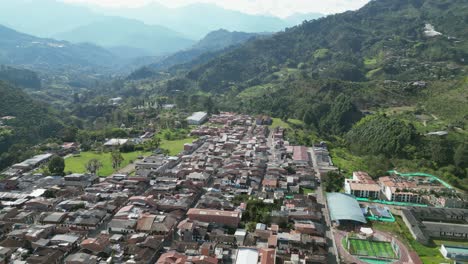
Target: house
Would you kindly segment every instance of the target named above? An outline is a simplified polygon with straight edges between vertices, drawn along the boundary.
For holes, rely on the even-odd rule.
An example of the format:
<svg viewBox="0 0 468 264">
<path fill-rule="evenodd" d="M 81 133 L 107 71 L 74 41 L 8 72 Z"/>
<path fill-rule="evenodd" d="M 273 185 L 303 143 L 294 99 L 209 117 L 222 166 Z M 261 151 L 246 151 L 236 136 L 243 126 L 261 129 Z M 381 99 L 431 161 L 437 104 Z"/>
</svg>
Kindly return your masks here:
<svg viewBox="0 0 468 264">
<path fill-rule="evenodd" d="M 361 198 L 367 198 L 378 199 L 380 195 L 381 187 L 365 172 L 358 171 L 353 173 L 353 179 L 346 179 L 344 188 L 346 193 Z"/>
<path fill-rule="evenodd" d="M 187 121 L 189 125 L 200 125 L 207 121 L 208 119 L 208 114 L 205 112 L 196 112 L 191 115 L 191 116 L 187 118 Z"/>
<path fill-rule="evenodd" d="M 101 234 L 94 238 L 88 238 L 82 241 L 81 243 L 81 247 L 84 251 L 89 252 L 95 255 L 101 255 L 108 256 L 111 252 L 110 243 L 110 239 L 109 235 L 105 234 Z"/>
<path fill-rule="evenodd" d="M 98 260 L 99 259 L 95 256 L 85 253 L 76 253 L 70 255 L 66 258 L 64 263 L 67 264 L 96 264 Z"/>
<path fill-rule="evenodd" d="M 203 222 L 212 223 L 234 227 L 237 227 L 240 221 L 241 217 L 241 213 L 234 211 L 228 211 L 214 210 L 204 209 L 190 208 L 187 213 L 188 218 L 193 221 L 199 221 Z"/>
<path fill-rule="evenodd" d="M 121 146 L 125 145 L 129 143 L 129 139 L 124 139 L 112 138 L 114 139 L 109 139 L 109 140 L 105 142 L 103 146 L 108 149 L 112 149 L 119 148 Z"/>
<path fill-rule="evenodd" d="M 14 169 L 19 169 L 23 171 L 27 171 L 38 167 L 43 164 L 47 162 L 52 158 L 53 154 L 48 153 L 46 154 L 37 155 L 20 163 L 10 166 Z"/>
<path fill-rule="evenodd" d="M 422 197 L 417 193 L 413 191 L 417 189 L 417 185 L 415 182 L 411 182 L 402 177 L 394 176 L 387 176 L 383 177 L 380 177 L 378 181 L 382 192 L 386 199 L 390 201 L 402 202 L 413 203 L 422 203 Z"/>
<path fill-rule="evenodd" d="M 108 231 L 111 233 L 125 234 L 134 233 L 135 231 L 135 227 L 137 223 L 137 221 L 133 219 L 116 219 L 114 218 L 109 222 L 108 227 Z"/>
</svg>

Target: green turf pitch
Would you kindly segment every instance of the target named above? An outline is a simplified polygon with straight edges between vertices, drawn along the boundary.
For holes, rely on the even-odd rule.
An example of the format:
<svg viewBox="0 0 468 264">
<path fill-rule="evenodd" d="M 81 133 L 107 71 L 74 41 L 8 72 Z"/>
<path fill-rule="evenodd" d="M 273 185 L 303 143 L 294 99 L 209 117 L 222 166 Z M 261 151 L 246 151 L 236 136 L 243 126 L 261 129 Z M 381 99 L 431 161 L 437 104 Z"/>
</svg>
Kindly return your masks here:
<svg viewBox="0 0 468 264">
<path fill-rule="evenodd" d="M 391 243 L 387 242 L 381 242 L 365 240 L 355 239 L 349 239 L 350 246 L 349 251 L 352 255 L 367 256 L 371 257 L 386 258 L 395 259 L 396 257 L 395 253 L 391 247 Z"/>
</svg>

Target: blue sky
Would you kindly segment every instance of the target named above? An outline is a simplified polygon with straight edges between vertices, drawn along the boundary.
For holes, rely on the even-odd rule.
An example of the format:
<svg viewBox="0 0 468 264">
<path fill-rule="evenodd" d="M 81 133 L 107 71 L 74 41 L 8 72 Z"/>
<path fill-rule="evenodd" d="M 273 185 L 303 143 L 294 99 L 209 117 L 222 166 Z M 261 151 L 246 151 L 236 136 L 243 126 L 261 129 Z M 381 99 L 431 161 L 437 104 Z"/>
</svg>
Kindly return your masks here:
<svg viewBox="0 0 468 264">
<path fill-rule="evenodd" d="M 169 7 L 177 7 L 195 3 L 212 3 L 225 8 L 251 14 L 268 14 L 281 17 L 285 17 L 295 13 L 304 13 L 315 12 L 327 14 L 343 12 L 349 10 L 354 10 L 360 8 L 370 0 L 64 0 L 62 1 L 73 3 L 79 3 L 96 5 L 108 7 L 140 7 L 152 2 L 157 2 Z"/>
</svg>

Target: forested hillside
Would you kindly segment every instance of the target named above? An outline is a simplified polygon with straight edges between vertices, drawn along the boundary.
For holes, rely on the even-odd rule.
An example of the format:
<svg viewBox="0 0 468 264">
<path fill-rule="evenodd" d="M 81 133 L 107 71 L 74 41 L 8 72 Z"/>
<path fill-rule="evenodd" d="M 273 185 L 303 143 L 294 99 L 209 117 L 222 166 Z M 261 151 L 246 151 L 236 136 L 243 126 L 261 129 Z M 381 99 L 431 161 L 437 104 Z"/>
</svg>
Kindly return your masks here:
<svg viewBox="0 0 468 264">
<path fill-rule="evenodd" d="M 361 81 L 383 79 L 413 80 L 422 78 L 427 79 L 438 79 L 460 74 L 467 61 L 468 22 L 466 16 L 468 6 L 464 0 L 381 0 L 371 2 L 358 11 L 334 15 L 308 22 L 275 35 L 271 38 L 252 41 L 242 47 L 217 58 L 190 71 L 187 78 L 197 81 L 201 89 L 208 91 L 227 91 L 231 82 L 240 83 L 264 83 L 264 78 L 284 67 L 304 69 L 306 74 L 314 78 L 331 78 L 352 81 Z M 426 24 L 432 25 L 442 35 L 425 33 Z"/>
<path fill-rule="evenodd" d="M 14 85 L 34 89 L 41 89 L 41 81 L 38 75 L 34 72 L 30 70 L 24 69 L 19 69 L 2 65 L 0 65 L 0 80 L 6 81 Z"/>
<path fill-rule="evenodd" d="M 3 120 L 0 129 L 0 168 L 4 168 L 5 166 L 17 161 L 31 154 L 31 150 L 29 147 L 46 139 L 52 137 L 59 135 L 64 127 L 58 116 L 46 105 L 37 102 L 32 99 L 20 89 L 4 82 L 0 81 L 0 117 L 8 116 L 13 118 Z"/>
<path fill-rule="evenodd" d="M 168 70 L 171 72 L 175 72 L 184 69 L 189 69 L 195 65 L 205 62 L 215 57 L 227 49 L 243 43 L 253 38 L 260 36 L 260 34 L 254 33 L 236 32 L 232 32 L 222 29 L 211 32 L 189 49 L 183 50 L 170 55 L 156 62 L 137 70 L 130 74 L 129 79 L 134 80 L 154 77 L 158 78 L 160 70 Z"/>
<path fill-rule="evenodd" d="M 9 65 L 26 67 L 45 70 L 55 70 L 59 69 L 63 71 L 68 68 L 104 67 L 111 65 L 116 62 L 116 57 L 108 51 L 102 48 L 89 44 L 72 44 L 68 42 L 49 39 L 40 38 L 18 32 L 12 29 L 0 25 L 0 64 L 5 64 Z"/>
</svg>

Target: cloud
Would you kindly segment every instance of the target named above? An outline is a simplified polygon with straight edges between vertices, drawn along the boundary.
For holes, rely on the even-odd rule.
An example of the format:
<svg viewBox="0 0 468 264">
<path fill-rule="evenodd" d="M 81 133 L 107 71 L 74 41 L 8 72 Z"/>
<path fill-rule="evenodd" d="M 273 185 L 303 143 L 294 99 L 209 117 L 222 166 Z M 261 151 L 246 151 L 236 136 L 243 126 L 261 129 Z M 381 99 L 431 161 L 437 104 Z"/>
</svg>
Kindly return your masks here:
<svg viewBox="0 0 468 264">
<path fill-rule="evenodd" d="M 178 7 L 196 3 L 209 3 L 217 5 L 227 9 L 240 11 L 245 13 L 254 14 L 267 14 L 284 17 L 297 13 L 304 13 L 315 12 L 327 14 L 343 12 L 349 10 L 354 10 L 360 8 L 370 0 L 62 0 L 66 2 L 90 4 L 111 7 L 140 7 L 152 2 L 157 2 L 169 7 Z"/>
</svg>

